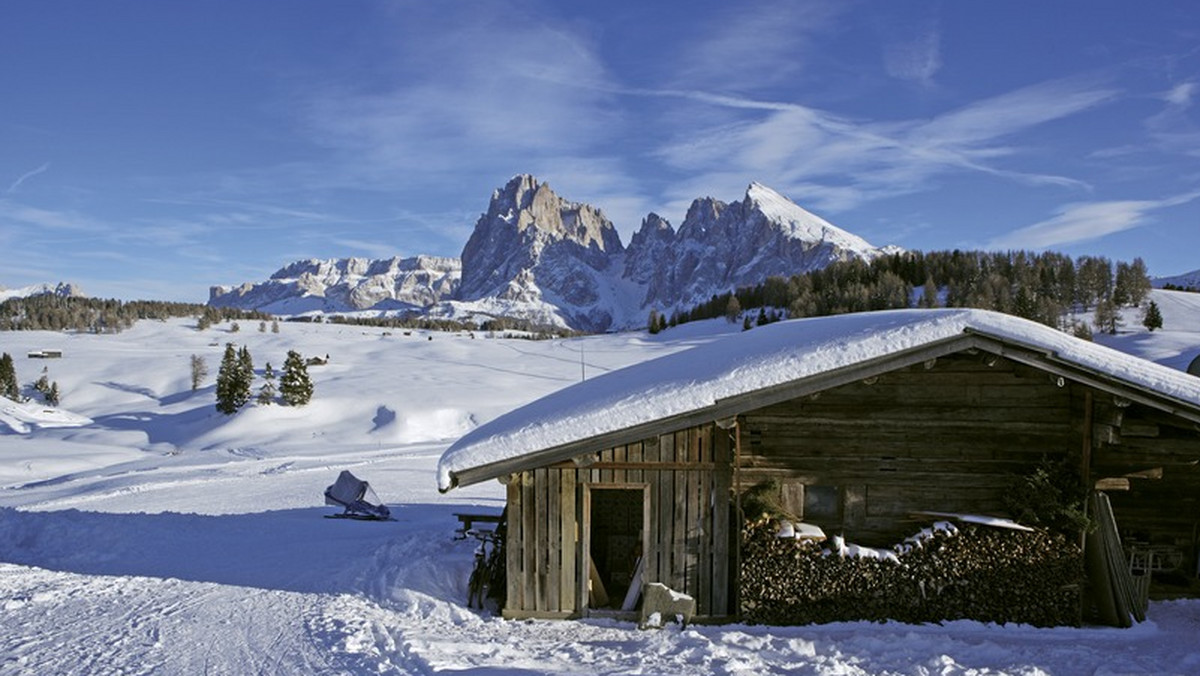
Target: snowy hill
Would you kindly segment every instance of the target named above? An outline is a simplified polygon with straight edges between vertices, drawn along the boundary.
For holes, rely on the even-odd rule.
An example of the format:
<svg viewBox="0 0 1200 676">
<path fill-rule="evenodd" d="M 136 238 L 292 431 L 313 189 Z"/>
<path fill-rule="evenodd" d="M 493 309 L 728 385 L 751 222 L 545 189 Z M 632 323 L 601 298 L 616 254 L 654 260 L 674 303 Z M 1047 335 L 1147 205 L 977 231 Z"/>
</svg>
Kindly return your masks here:
<svg viewBox="0 0 1200 676">
<path fill-rule="evenodd" d="M 1168 285 L 1183 288 L 1200 289 L 1200 270 L 1190 272 L 1179 275 L 1166 277 L 1160 277 L 1152 279 L 1152 285 L 1157 288 L 1162 288 Z"/>
<path fill-rule="evenodd" d="M 459 259 L 420 257 L 414 259 L 301 261 L 285 267 L 266 282 L 211 288 L 209 304 L 291 315 L 309 312 L 410 312 L 441 317 L 509 316 L 554 326 L 596 332 L 644 325 L 649 309 L 688 308 L 717 294 L 760 282 L 770 275 L 791 275 L 821 268 L 832 262 L 853 259 L 870 260 L 886 251 L 816 216 L 764 185 L 750 184 L 742 201 L 729 204 L 710 198 L 695 199 L 677 233 L 663 218 L 650 213 L 626 249 L 613 225 L 597 207 L 566 200 L 533 176 L 520 174 L 492 193 L 487 210 L 479 217 Z"/>
<path fill-rule="evenodd" d="M 505 489 L 493 482 L 439 494 L 436 488 L 437 459 L 457 436 L 520 405 L 594 375 L 704 343 L 741 328 L 720 320 L 690 323 L 658 334 L 630 333 L 532 342 L 489 335 L 390 331 L 325 324 L 281 322 L 279 334 L 223 324 L 199 332 L 189 320 L 143 321 L 115 336 L 22 331 L 0 333 L 0 351 L 11 353 L 23 384 L 46 372 L 62 389 L 62 408 L 6 405 L 0 415 L 0 670 L 6 674 L 178 673 L 403 674 L 455 671 L 478 673 L 653 673 L 657 674 L 866 673 L 1196 673 L 1200 668 L 1195 632 L 1200 623 L 1200 601 L 1153 603 L 1149 622 L 1131 629 L 1040 629 L 961 622 L 924 626 L 861 623 L 791 628 L 732 625 L 644 632 L 614 621 L 518 622 L 466 608 L 466 585 L 476 542 L 453 540 L 456 511 L 501 511 Z M 248 346 L 260 375 L 268 361 L 278 370 L 288 349 L 331 359 L 310 369 L 316 395 L 309 407 L 252 406 L 228 418 L 214 411 L 213 379 L 225 342 Z M 1124 333 L 1096 340 L 1177 368 L 1200 350 L 1200 295 L 1156 290 L 1151 297 L 1163 308 L 1164 329 L 1148 334 L 1128 312 Z M 345 468 L 368 480 L 397 520 L 377 524 L 329 519 L 320 493 Z M 206 359 L 211 374 L 192 392 L 188 364 L 193 353 Z M 27 351 L 62 349 L 61 360 L 29 360 Z"/>
</svg>

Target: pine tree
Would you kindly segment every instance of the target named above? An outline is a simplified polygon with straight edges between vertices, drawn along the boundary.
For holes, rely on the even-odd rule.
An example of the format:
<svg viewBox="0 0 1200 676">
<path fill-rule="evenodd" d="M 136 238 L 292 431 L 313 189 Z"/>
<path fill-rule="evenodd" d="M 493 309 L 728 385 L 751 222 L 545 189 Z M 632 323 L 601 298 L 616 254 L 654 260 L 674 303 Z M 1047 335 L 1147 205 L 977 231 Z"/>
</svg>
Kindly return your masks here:
<svg viewBox="0 0 1200 676">
<path fill-rule="evenodd" d="M 56 380 L 50 384 L 48 391 L 45 394 L 46 403 L 52 406 L 58 406 L 60 402 L 60 392 Z"/>
<path fill-rule="evenodd" d="M 269 405 L 273 403 L 276 392 L 276 388 L 275 383 L 276 375 L 269 361 L 265 366 L 263 374 L 264 382 L 260 389 L 256 400 L 259 405 Z"/>
<path fill-rule="evenodd" d="M 0 396 L 8 398 L 14 401 L 19 401 L 20 397 L 20 390 L 13 360 L 10 354 L 4 353 L 0 358 Z"/>
<path fill-rule="evenodd" d="M 657 309 L 651 309 L 648 319 L 648 332 L 651 334 L 655 334 L 659 333 L 661 329 L 659 324 L 660 316 Z"/>
<path fill-rule="evenodd" d="M 279 392 L 285 404 L 293 406 L 300 406 L 309 402 L 313 394 L 313 385 L 307 371 L 307 366 L 299 353 L 293 350 L 289 350 L 283 367 L 283 371 L 280 379 Z"/>
<path fill-rule="evenodd" d="M 241 408 L 250 398 L 250 382 L 246 377 L 239 355 L 232 343 L 227 343 L 225 351 L 218 372 L 216 383 L 217 410 L 227 415 L 231 415 Z M 247 359 L 249 353 L 244 349 Z"/>
<path fill-rule="evenodd" d="M 1156 303 L 1152 299 L 1146 309 L 1143 318 L 1143 324 L 1151 333 L 1156 329 L 1162 328 L 1163 324 L 1163 320 L 1161 312 Z"/>
</svg>

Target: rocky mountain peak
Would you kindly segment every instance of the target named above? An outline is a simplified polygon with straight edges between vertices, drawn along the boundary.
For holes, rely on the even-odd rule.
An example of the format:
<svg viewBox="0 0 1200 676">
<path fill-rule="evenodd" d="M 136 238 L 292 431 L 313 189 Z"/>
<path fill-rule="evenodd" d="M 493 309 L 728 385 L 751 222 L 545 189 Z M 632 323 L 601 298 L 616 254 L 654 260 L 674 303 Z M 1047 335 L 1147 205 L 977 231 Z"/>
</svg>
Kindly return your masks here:
<svg viewBox="0 0 1200 676">
<path fill-rule="evenodd" d="M 623 249 L 617 230 L 601 211 L 590 205 L 567 201 L 559 196 L 546 184 L 527 174 L 514 176 L 502 189 L 494 192 L 487 211 L 480 216 L 462 254 L 463 271 L 461 296 L 465 301 L 491 296 L 506 298 L 538 298 L 541 291 L 558 292 L 565 290 L 545 285 L 545 275 L 551 268 L 568 264 L 568 258 L 597 271 L 607 268 L 609 255 L 622 253 Z"/>
</svg>

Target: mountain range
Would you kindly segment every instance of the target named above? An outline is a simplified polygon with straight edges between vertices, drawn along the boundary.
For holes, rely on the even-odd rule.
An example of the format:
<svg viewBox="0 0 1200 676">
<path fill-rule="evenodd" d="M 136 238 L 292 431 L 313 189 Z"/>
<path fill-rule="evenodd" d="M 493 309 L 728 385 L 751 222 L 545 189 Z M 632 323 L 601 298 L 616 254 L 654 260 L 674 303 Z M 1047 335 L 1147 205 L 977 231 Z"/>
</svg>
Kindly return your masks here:
<svg viewBox="0 0 1200 676">
<path fill-rule="evenodd" d="M 521 174 L 493 192 L 487 210 L 481 214 L 459 258 L 418 257 L 371 260 L 358 258 L 299 261 L 283 267 L 264 282 L 211 287 L 209 304 L 291 315 L 316 312 L 382 314 L 412 313 L 451 318 L 518 317 L 536 323 L 593 332 L 643 325 L 650 309 L 685 308 L 742 285 L 757 284 L 770 275 L 799 274 L 849 259 L 869 260 L 898 249 L 879 248 L 809 212 L 763 184 L 751 183 L 742 200 L 728 203 L 708 197 L 694 200 L 678 230 L 657 214 L 648 214 L 626 247 L 600 208 L 564 199 L 532 175 Z"/>
<path fill-rule="evenodd" d="M 62 297 L 79 297 L 84 295 L 81 289 L 75 284 L 61 282 L 56 284 L 45 283 L 10 289 L 0 286 L 0 302 L 16 298 L 25 298 L 44 295 L 52 295 Z"/>
</svg>

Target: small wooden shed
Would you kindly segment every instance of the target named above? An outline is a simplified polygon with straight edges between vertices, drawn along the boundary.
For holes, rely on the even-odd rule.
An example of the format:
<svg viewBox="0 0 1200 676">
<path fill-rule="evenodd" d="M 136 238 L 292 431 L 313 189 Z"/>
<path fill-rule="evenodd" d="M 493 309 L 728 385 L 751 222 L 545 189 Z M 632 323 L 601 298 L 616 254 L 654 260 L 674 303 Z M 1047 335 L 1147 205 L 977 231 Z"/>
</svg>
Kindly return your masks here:
<svg viewBox="0 0 1200 676">
<path fill-rule="evenodd" d="M 980 310 L 905 310 L 788 321 L 765 326 L 579 383 L 480 426 L 450 447 L 439 462 L 440 490 L 496 478 L 507 486 L 507 617 L 567 618 L 629 609 L 627 591 L 655 581 L 695 597 L 698 617 L 716 619 L 736 617 L 741 498 L 750 487 L 770 483 L 791 513 L 857 544 L 888 546 L 913 531 L 912 514 L 925 511 L 1006 515 L 1004 497 L 1015 479 L 1046 462 L 1070 463 L 1088 485 L 1111 491 L 1112 505 L 1126 541 L 1158 552 L 1158 564 L 1195 579 L 1200 532 L 1200 379 L 1018 318 Z"/>
</svg>

